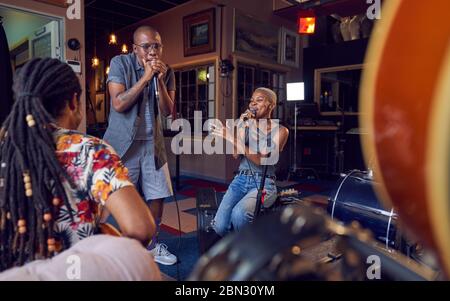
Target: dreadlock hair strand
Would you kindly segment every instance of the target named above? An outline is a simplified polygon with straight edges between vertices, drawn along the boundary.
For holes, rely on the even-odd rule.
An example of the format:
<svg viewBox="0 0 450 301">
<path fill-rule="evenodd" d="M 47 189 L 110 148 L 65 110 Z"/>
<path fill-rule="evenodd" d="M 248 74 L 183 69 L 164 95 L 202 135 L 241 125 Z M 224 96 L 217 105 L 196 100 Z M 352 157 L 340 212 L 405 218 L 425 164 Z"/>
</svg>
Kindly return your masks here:
<svg viewBox="0 0 450 301">
<path fill-rule="evenodd" d="M 56 215 L 55 204 L 55 199 L 61 200 L 62 204 L 67 207 L 71 220 L 74 220 L 65 185 L 73 186 L 73 182 L 60 164 L 55 154 L 56 147 L 53 135 L 55 119 L 61 116 L 68 103 L 72 99 L 74 94 L 81 95 L 81 87 L 77 77 L 68 65 L 55 59 L 46 58 L 30 60 L 18 73 L 14 83 L 15 103 L 12 110 L 0 130 L 0 271 L 16 266 L 22 265 L 32 260 L 46 258 L 53 255 L 56 247 L 54 228 Z"/>
</svg>

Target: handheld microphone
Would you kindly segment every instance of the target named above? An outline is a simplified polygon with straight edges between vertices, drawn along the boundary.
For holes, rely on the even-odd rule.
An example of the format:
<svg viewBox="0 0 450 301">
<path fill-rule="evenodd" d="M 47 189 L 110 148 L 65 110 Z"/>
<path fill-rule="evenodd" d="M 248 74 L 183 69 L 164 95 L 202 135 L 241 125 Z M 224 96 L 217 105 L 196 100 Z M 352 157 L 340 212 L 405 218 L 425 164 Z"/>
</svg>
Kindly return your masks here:
<svg viewBox="0 0 450 301">
<path fill-rule="evenodd" d="M 158 81 L 159 73 L 160 72 L 156 71 L 153 76 L 152 80 L 154 85 L 155 92 L 157 99 L 158 102 L 159 100 L 159 96 Z M 153 59 L 152 62 L 154 61 Z"/>
<path fill-rule="evenodd" d="M 159 99 L 159 95 L 158 80 L 158 73 L 155 73 L 154 77 L 153 75 L 153 81 L 155 92 L 157 99 L 158 101 Z"/>
<path fill-rule="evenodd" d="M 251 109 L 246 111 L 245 116 L 244 114 L 243 121 L 245 122 L 249 120 L 251 116 L 251 115 L 256 116 L 256 114 L 257 110 L 253 108 Z"/>
</svg>

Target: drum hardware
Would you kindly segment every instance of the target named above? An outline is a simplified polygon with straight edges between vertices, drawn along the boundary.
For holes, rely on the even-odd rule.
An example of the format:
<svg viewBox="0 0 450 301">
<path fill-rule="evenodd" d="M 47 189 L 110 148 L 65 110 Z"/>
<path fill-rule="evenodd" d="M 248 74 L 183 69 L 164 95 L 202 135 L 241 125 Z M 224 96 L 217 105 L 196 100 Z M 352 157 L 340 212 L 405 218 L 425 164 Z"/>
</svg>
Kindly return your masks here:
<svg viewBox="0 0 450 301">
<path fill-rule="evenodd" d="M 416 253 L 415 248 L 418 242 L 413 239 L 407 239 L 406 235 L 399 223 L 399 218 L 397 213 L 394 208 L 387 209 L 382 207 L 374 191 L 379 183 L 373 180 L 373 173 L 370 171 L 365 171 L 354 170 L 347 174 L 342 174 L 342 179 L 333 197 L 329 199 L 328 211 L 332 219 L 341 221 L 348 224 L 355 220 L 359 221 L 363 226 L 368 228 L 374 232 L 376 240 L 384 245 L 385 250 L 390 251 L 395 250 L 401 252 L 408 257 L 415 260 Z"/>
<path fill-rule="evenodd" d="M 222 239 L 216 244 L 200 259 L 189 280 L 230 280 L 235 281 L 257 279 L 262 275 L 268 280 L 278 278 L 277 274 L 282 271 L 286 275 L 290 274 L 286 269 L 283 258 L 288 257 L 293 261 L 299 257 L 291 251 L 293 246 L 300 245 L 309 238 L 320 242 L 320 236 L 326 233 L 325 220 L 325 215 L 313 215 L 313 209 L 306 206 L 285 207 L 281 212 L 261 216 L 239 232 L 233 232 Z"/>
<path fill-rule="evenodd" d="M 342 263 L 343 269 L 343 274 L 346 275 L 346 280 L 382 280 L 405 281 L 430 281 L 437 280 L 439 276 L 437 272 L 424 265 L 422 265 L 417 262 L 411 260 L 403 254 L 393 250 L 387 250 L 377 242 L 372 240 L 359 239 L 352 235 L 344 235 L 340 241 L 338 248 L 344 252 Z M 367 279 L 368 268 L 367 259 L 374 258 L 379 259 L 381 272 L 380 279 Z M 354 257 L 355 262 L 351 262 L 346 254 L 358 254 Z"/>
<path fill-rule="evenodd" d="M 326 257 L 324 257 L 318 261 L 320 262 L 318 263 L 324 264 L 328 264 L 336 261 L 342 258 L 342 253 L 334 254 L 336 253 L 329 252 Z"/>
<path fill-rule="evenodd" d="M 357 171 L 352 171 L 348 174 L 341 173 L 341 177 L 343 177 L 344 178 L 340 184 L 333 199 L 331 199 L 329 200 L 333 202 L 331 213 L 331 218 L 334 218 L 334 212 L 337 198 L 343 185 L 345 181 L 352 173 L 356 172 Z"/>
<path fill-rule="evenodd" d="M 382 245 L 373 239 L 370 231 L 363 229 L 358 225 L 344 226 L 332 220 L 327 216 L 310 206 L 300 204 L 295 207 L 288 207 L 279 212 L 269 215 L 262 216 L 239 232 L 235 232 L 225 237 L 210 249 L 198 262 L 189 280 L 217 281 L 266 280 L 370 280 L 367 275 L 368 268 L 367 259 L 372 255 L 378 256 L 382 265 L 381 280 L 433 280 L 437 279 L 437 273 L 428 268 L 410 260 L 401 253 L 394 251 L 386 251 Z M 327 258 L 323 258 L 314 262 L 304 256 L 304 252 L 310 247 L 319 244 L 325 236 L 331 234 L 338 238 L 337 245 L 338 249 L 336 253 L 330 252 Z"/>
<path fill-rule="evenodd" d="M 341 258 L 342 257 L 342 253 L 337 254 L 333 253 L 328 253 L 328 257 L 329 257 L 334 260 L 337 260 Z"/>
<path fill-rule="evenodd" d="M 336 174 L 342 174 L 344 170 L 344 165 L 345 155 L 344 146 L 346 142 L 346 140 L 343 135 L 337 132 L 336 132 L 334 136 L 334 143 L 333 147 L 334 157 L 334 169 Z M 340 124 L 342 123 L 338 122 L 338 126 L 342 125 Z"/>
<path fill-rule="evenodd" d="M 372 280 L 367 278 L 368 270 L 368 266 L 367 262 L 369 258 L 379 258 L 382 279 L 372 279 L 375 280 L 415 281 L 430 281 L 437 280 L 440 276 L 439 271 L 434 270 L 428 266 L 417 261 L 414 261 L 400 252 L 390 249 L 386 249 L 383 245 L 373 238 L 372 232 L 366 229 L 361 228 L 361 226 L 356 223 L 344 228 L 340 225 L 335 223 L 329 223 L 329 230 L 338 234 L 341 238 L 338 243 L 338 250 L 342 252 L 343 275 L 345 275 L 346 280 Z M 349 262 L 353 254 L 355 262 Z"/>
<path fill-rule="evenodd" d="M 394 215 L 394 208 L 392 208 L 390 213 L 389 218 L 386 234 L 385 245 L 387 250 L 389 250 L 389 236 L 392 220 L 392 219 Z"/>
<path fill-rule="evenodd" d="M 373 181 L 373 173 L 370 171 L 351 170 L 348 174 L 341 174 L 342 179 L 334 195 L 329 202 L 328 209 L 332 219 L 338 219 L 347 224 L 353 221 L 358 221 L 366 227 L 370 228 L 375 234 L 377 239 L 385 244 L 387 249 L 392 247 L 399 248 L 399 242 L 395 235 L 398 230 L 396 226 L 398 216 L 392 208 L 386 210 L 379 201 L 374 190 L 379 183 Z"/>
<path fill-rule="evenodd" d="M 337 173 L 342 173 L 344 170 L 344 166 L 345 154 L 344 147 L 346 142 L 345 133 L 345 113 L 338 103 L 337 110 L 340 114 L 340 117 L 341 121 L 336 123 L 338 124 L 339 129 L 339 133 L 336 132 L 335 137 L 336 141 L 335 152 L 336 159 L 338 164 L 337 169 Z"/>
</svg>

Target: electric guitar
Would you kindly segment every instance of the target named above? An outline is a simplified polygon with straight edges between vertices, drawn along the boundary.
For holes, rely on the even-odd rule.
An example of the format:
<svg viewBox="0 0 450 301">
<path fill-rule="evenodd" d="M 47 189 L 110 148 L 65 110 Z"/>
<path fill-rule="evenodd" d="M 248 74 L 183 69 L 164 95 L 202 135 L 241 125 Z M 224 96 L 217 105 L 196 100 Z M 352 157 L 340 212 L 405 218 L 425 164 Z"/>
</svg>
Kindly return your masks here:
<svg viewBox="0 0 450 301">
<path fill-rule="evenodd" d="M 278 200 L 282 201 L 282 203 L 288 203 L 290 200 L 291 202 L 299 198 L 300 193 L 295 189 L 285 189 L 278 193 L 273 195 L 269 195 L 269 196 L 265 195 L 263 204 L 262 204 L 264 208 L 268 208 L 270 207 Z"/>
<path fill-rule="evenodd" d="M 363 81 L 360 91 L 361 125 L 369 130 L 369 135 L 363 135 L 363 146 L 366 162 L 373 160 L 375 164 L 375 177 L 383 186 L 378 192 L 381 199 L 399 209 L 399 218 L 439 255 L 442 265 L 450 275 L 450 137 L 450 0 L 435 0 L 426 2 L 419 0 L 396 0 L 384 2 L 381 19 L 374 30 L 370 44 Z"/>
</svg>

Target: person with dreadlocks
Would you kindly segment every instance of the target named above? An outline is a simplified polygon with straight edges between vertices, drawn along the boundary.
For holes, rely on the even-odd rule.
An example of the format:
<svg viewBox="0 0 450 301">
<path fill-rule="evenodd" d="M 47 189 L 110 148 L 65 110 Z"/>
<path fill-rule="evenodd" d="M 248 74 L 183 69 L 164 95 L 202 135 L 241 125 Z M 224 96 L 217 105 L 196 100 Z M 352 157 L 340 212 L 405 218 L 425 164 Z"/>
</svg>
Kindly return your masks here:
<svg viewBox="0 0 450 301">
<path fill-rule="evenodd" d="M 80 97 L 82 91 L 78 78 L 69 66 L 56 59 L 32 59 L 18 73 L 14 81 L 15 105 L 0 130 L 0 271 L 36 260 L 48 258 L 69 248 L 79 241 L 95 234 L 100 221 L 102 208 L 106 208 L 112 214 L 119 226 L 123 235 L 140 241 L 143 245 L 147 245 L 155 231 L 155 224 L 150 212 L 133 185 L 129 180 L 128 172 L 111 146 L 99 139 L 85 135 L 76 131 L 82 119 Z"/>
</svg>

